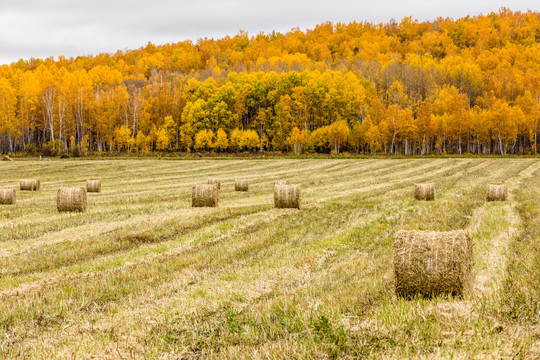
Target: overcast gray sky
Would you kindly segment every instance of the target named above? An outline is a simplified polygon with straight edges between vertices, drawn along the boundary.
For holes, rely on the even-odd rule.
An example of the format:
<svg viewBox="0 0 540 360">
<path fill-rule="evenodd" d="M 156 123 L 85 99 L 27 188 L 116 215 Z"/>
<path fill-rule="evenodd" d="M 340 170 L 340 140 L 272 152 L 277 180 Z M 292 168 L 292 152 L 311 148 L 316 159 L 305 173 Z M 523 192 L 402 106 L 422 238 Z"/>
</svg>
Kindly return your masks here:
<svg viewBox="0 0 540 360">
<path fill-rule="evenodd" d="M 399 20 L 407 15 L 420 20 L 431 20 L 439 16 L 456 18 L 464 16 L 497 11 L 502 5 L 514 10 L 538 10 L 538 1 L 522 0 L 456 0 L 452 1 L 424 0 L 277 0 L 272 1 L 250 0 L 194 0 L 190 1 L 154 0 L 98 0 L 88 1 L 66 0 L 0 0 L 0 64 L 33 57 L 40 58 L 63 55 L 67 57 L 138 48 L 150 42 L 157 44 L 187 40 L 196 40 L 202 37 L 216 38 L 237 33 L 240 29 L 248 31 L 252 35 L 273 30 L 284 32 L 298 26 L 303 30 L 325 21 L 342 22 L 367 20 L 374 23 L 385 22 L 392 18 Z"/>
</svg>

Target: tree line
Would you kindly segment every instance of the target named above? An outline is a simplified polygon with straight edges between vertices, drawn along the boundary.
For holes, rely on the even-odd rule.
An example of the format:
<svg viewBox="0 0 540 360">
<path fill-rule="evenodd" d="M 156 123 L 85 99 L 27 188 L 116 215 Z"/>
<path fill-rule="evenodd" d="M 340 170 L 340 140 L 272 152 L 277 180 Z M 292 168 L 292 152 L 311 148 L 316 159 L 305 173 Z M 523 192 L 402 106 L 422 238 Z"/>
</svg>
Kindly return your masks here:
<svg viewBox="0 0 540 360">
<path fill-rule="evenodd" d="M 159 45 L 150 44 L 137 50 L 72 58 L 22 60 L 0 67 L 0 151 L 4 153 L 82 154 L 94 152 L 205 151 L 227 152 L 254 151 L 314 152 L 399 153 L 406 155 L 455 153 L 504 154 L 537 153 L 540 112 L 540 17 L 538 12 L 513 12 L 503 7 L 499 12 L 454 20 L 441 18 L 428 22 L 419 22 L 409 17 L 384 24 L 361 22 L 320 24 L 312 30 L 250 35 L 242 31 L 232 37 Z"/>
</svg>

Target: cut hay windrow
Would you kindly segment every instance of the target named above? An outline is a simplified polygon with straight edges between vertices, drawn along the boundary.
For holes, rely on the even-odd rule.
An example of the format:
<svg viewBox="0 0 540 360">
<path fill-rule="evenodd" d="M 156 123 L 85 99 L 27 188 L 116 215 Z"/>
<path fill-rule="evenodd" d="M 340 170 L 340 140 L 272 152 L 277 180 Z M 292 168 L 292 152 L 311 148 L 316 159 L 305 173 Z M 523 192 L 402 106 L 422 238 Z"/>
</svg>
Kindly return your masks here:
<svg viewBox="0 0 540 360">
<path fill-rule="evenodd" d="M 414 184 L 414 198 L 417 200 L 427 200 L 429 201 L 434 200 L 435 194 L 435 187 L 433 183 L 421 183 L 417 184 Z"/>
<path fill-rule="evenodd" d="M 274 202 L 275 208 L 295 208 L 300 209 L 301 205 L 301 186 L 295 184 L 291 185 L 274 185 Z"/>
<path fill-rule="evenodd" d="M 508 194 L 507 186 L 505 185 L 488 184 L 486 190 L 486 197 L 487 201 L 506 201 Z"/>
<path fill-rule="evenodd" d="M 20 180 L 20 190 L 25 191 L 38 191 L 40 188 L 40 180 L 32 179 L 22 179 L 24 180 Z"/>
<path fill-rule="evenodd" d="M 8 205 L 12 205 L 16 204 L 16 190 L 14 189 L 0 189 L 0 204 Z"/>
<path fill-rule="evenodd" d="M 70 212 L 75 211 L 82 212 L 86 212 L 87 202 L 86 189 L 82 187 L 76 188 L 62 188 L 57 191 L 57 208 L 59 212 Z"/>
<path fill-rule="evenodd" d="M 249 181 L 245 179 L 235 179 L 235 191 L 241 191 L 245 192 L 249 191 Z"/>
<path fill-rule="evenodd" d="M 192 207 L 217 207 L 219 199 L 219 190 L 217 185 L 203 184 L 198 184 L 192 186 Z"/>
<path fill-rule="evenodd" d="M 208 180 L 208 184 L 211 185 L 216 185 L 218 190 L 220 190 L 221 186 L 221 179 L 219 178 L 209 178 Z"/>
<path fill-rule="evenodd" d="M 87 192 L 90 193 L 100 193 L 101 191 L 101 181 L 99 180 L 87 180 Z"/>
<path fill-rule="evenodd" d="M 394 245 L 394 264 L 395 290 L 397 295 L 409 298 L 418 295 L 431 297 L 443 294 L 448 294 L 456 296 L 461 296 L 470 290 L 472 285 L 473 263 L 472 241 L 468 233 L 464 229 L 446 232 L 424 231 L 399 231 L 396 235 Z"/>
</svg>

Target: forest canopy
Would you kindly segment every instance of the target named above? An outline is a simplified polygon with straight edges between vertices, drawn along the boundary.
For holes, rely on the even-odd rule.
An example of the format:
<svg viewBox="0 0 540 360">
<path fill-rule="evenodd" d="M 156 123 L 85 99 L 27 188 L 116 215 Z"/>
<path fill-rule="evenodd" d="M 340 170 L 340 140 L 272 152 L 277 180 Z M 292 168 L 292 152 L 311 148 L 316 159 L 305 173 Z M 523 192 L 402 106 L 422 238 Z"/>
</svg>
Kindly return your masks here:
<svg viewBox="0 0 540 360">
<path fill-rule="evenodd" d="M 363 22 L 324 23 L 304 32 L 297 28 L 285 33 L 275 32 L 250 36 L 245 32 L 219 39 L 203 39 L 160 45 L 149 44 L 136 50 L 71 58 L 22 60 L 0 67 L 0 152 L 57 155 L 61 153 L 211 151 L 219 152 L 260 151 L 309 152 L 400 153 L 405 155 L 454 153 L 515 154 L 537 153 L 540 116 L 540 17 L 538 12 L 513 12 L 503 7 L 498 13 L 453 19 L 441 18 L 426 23 L 408 18 L 383 24 Z"/>
</svg>

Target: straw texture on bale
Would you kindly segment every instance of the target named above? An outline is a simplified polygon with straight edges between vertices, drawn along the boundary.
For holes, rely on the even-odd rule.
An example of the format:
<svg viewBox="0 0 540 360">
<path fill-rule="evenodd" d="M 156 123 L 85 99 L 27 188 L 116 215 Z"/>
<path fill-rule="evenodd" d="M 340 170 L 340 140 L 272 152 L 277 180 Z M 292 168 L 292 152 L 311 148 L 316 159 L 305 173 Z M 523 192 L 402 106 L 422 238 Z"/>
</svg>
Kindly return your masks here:
<svg viewBox="0 0 540 360">
<path fill-rule="evenodd" d="M 12 205 L 16 204 L 16 193 L 15 189 L 0 189 L 0 204 Z"/>
<path fill-rule="evenodd" d="M 287 180 L 276 180 L 274 184 L 274 186 L 279 185 L 288 185 L 289 183 L 289 181 Z"/>
<path fill-rule="evenodd" d="M 20 181 L 20 190 L 27 191 L 38 191 L 40 188 L 40 180 L 32 179 L 25 179 Z"/>
<path fill-rule="evenodd" d="M 488 184 L 487 187 L 486 191 L 486 195 L 487 201 L 506 201 L 508 194 L 507 186 L 505 185 L 500 185 Z"/>
<path fill-rule="evenodd" d="M 276 208 L 295 208 L 300 209 L 301 203 L 301 189 L 300 185 L 274 185 L 274 203 Z"/>
<path fill-rule="evenodd" d="M 468 233 L 462 230 L 444 232 L 424 231 L 399 231 L 396 235 L 394 246 L 394 263 L 395 289 L 397 295 L 409 298 L 417 294 L 430 297 L 442 294 L 450 294 L 456 296 L 461 296 L 472 288 L 472 271 L 473 263 L 472 242 Z"/>
<path fill-rule="evenodd" d="M 414 198 L 417 200 L 427 200 L 429 201 L 434 200 L 435 194 L 435 188 L 433 183 L 422 183 L 418 184 L 414 184 Z"/>
<path fill-rule="evenodd" d="M 217 207 L 219 199 L 219 191 L 217 185 L 203 184 L 199 184 L 197 185 L 193 185 L 192 190 L 192 207 Z"/>
<path fill-rule="evenodd" d="M 13 161 L 13 159 L 6 155 L 4 156 L 3 157 L 3 161 Z"/>
<path fill-rule="evenodd" d="M 86 212 L 87 204 L 86 189 L 82 187 L 78 188 L 62 188 L 57 191 L 57 208 L 59 212 L 76 211 L 82 212 Z"/>
<path fill-rule="evenodd" d="M 101 191 L 101 181 L 99 180 L 87 180 L 87 192 L 92 193 L 100 193 Z"/>
<path fill-rule="evenodd" d="M 218 190 L 220 190 L 221 180 L 220 178 L 209 178 L 208 180 L 208 184 L 211 185 L 216 185 Z"/>
<path fill-rule="evenodd" d="M 245 179 L 235 179 L 235 191 L 242 191 L 246 192 L 249 191 L 249 181 Z"/>
</svg>

